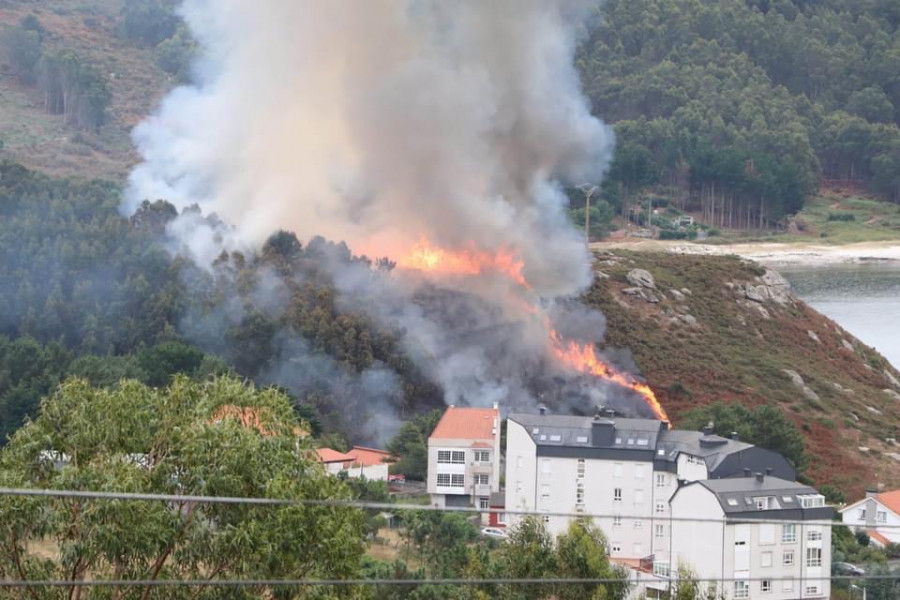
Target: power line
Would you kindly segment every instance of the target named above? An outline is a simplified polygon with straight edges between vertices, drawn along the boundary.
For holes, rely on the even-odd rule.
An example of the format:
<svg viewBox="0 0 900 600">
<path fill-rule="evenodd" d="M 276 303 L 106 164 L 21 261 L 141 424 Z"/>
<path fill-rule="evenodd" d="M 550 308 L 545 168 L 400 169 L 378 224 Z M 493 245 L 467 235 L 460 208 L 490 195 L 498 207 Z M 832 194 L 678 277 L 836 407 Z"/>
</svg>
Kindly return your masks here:
<svg viewBox="0 0 900 600">
<path fill-rule="evenodd" d="M 478 585 L 588 585 L 611 584 L 676 584 L 681 582 L 712 583 L 754 582 L 769 581 L 773 582 L 794 581 L 800 582 L 849 581 L 883 581 L 900 580 L 900 575 L 861 575 L 863 576 L 749 577 L 716 578 L 712 577 L 669 578 L 661 576 L 654 578 L 615 578 L 611 577 L 597 578 L 485 578 L 401 579 L 250 579 L 196 580 L 185 579 L 123 580 L 46 580 L 0 581 L 0 588 L 33 587 L 178 587 L 338 587 L 384 585 L 396 586 L 429 585 L 473 586 Z"/>
<path fill-rule="evenodd" d="M 154 501 L 185 503 L 272 506 L 317 506 L 388 511 L 417 511 L 450 512 L 477 514 L 500 514 L 520 516 L 608 519 L 616 518 L 635 520 L 728 524 L 773 524 L 815 526 L 845 526 L 849 524 L 830 520 L 772 519 L 726 515 L 726 518 L 699 517 L 680 517 L 656 514 L 619 514 L 489 508 L 436 506 L 432 505 L 404 504 L 345 499 L 289 499 L 144 493 L 18 488 L 0 488 L 0 496 L 75 498 L 99 500 Z M 878 524 L 879 529 L 900 528 L 900 524 L 896 525 Z"/>
</svg>

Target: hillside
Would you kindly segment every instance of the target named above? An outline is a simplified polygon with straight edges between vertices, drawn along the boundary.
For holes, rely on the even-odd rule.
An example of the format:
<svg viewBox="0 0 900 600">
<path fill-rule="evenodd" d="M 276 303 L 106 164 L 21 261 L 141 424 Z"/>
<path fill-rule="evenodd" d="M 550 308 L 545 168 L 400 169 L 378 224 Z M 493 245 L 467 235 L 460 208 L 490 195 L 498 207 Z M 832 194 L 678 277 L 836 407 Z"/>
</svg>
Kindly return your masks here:
<svg viewBox="0 0 900 600">
<path fill-rule="evenodd" d="M 12 26 L 28 15 L 34 15 L 46 31 L 42 45 L 45 52 L 72 50 L 101 76 L 111 94 L 107 121 L 97 131 L 81 130 L 66 124 L 63 116 L 45 111 L 43 94 L 33 85 L 24 85 L 17 80 L 7 60 L 0 67 L 0 141 L 6 158 L 53 175 L 99 177 L 122 181 L 138 158 L 130 139 L 131 129 L 152 111 L 164 95 L 175 83 L 175 79 L 156 66 L 153 48 L 139 46 L 125 39 L 120 32 L 124 0 L 53 0 L 49 2 L 6 1 L 0 1 L 0 24 Z"/>
<path fill-rule="evenodd" d="M 900 483 L 900 447 L 896 443 L 900 413 L 900 375 L 882 356 L 794 297 L 778 274 L 736 257 L 683 255 L 619 250 L 597 254 L 598 278 L 585 298 L 605 313 L 608 320 L 607 345 L 630 350 L 676 424 L 689 409 L 717 402 L 750 405 L 772 404 L 787 415 L 803 433 L 811 461 L 807 474 L 818 484 L 831 483 L 857 496 L 866 485 L 880 482 L 892 487 Z M 626 279 L 632 269 L 645 269 L 654 277 L 656 289 L 638 288 Z"/>
</svg>

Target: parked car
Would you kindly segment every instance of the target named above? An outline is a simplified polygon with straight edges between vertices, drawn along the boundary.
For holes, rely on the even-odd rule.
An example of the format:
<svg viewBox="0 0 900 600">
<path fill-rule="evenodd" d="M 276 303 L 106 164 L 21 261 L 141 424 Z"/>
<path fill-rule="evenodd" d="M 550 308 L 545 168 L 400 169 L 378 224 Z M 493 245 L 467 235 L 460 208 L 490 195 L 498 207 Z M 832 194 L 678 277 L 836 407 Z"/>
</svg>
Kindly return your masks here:
<svg viewBox="0 0 900 600">
<path fill-rule="evenodd" d="M 406 482 L 405 475 L 401 474 L 394 474 L 388 476 L 388 483 L 399 483 L 401 484 Z"/>
<path fill-rule="evenodd" d="M 509 537 L 505 529 L 494 527 L 483 527 L 481 530 L 481 535 L 485 537 L 489 537 L 499 539 L 508 539 Z"/>
<path fill-rule="evenodd" d="M 849 563 L 842 562 L 838 562 L 833 564 L 832 570 L 837 574 L 856 576 L 864 576 L 866 571 L 862 568 Z"/>
</svg>

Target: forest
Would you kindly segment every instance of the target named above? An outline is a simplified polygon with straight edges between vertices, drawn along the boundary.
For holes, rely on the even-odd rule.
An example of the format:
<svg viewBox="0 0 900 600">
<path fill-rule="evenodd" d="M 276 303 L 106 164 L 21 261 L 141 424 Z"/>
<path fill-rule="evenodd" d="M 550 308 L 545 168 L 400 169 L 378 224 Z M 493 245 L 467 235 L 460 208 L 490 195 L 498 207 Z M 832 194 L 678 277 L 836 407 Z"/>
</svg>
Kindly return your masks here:
<svg viewBox="0 0 900 600">
<path fill-rule="evenodd" d="M 598 8 L 597 21 L 588 28 L 577 62 L 594 113 L 613 124 L 618 139 L 614 158 L 601 199 L 626 217 L 637 220 L 641 204 L 664 198 L 680 208 L 698 212 L 709 226 L 764 229 L 780 225 L 786 216 L 796 213 L 823 180 L 854 181 L 888 200 L 900 202 L 900 4 L 892 0 L 610 0 Z"/>
</svg>

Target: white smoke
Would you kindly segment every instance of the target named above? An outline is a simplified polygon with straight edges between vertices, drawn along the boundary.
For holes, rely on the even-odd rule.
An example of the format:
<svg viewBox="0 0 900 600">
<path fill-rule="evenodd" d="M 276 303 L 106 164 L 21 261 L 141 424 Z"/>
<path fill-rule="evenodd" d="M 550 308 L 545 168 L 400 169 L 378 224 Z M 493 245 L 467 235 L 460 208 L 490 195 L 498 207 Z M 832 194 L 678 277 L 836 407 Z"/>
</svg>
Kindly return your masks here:
<svg viewBox="0 0 900 600">
<path fill-rule="evenodd" d="M 435 243 L 447 247 L 512 248 L 525 260 L 527 280 L 544 296 L 571 295 L 589 282 L 588 256 L 582 242 L 567 221 L 559 181 L 573 184 L 600 180 L 612 148 L 612 132 L 589 113 L 573 64 L 576 35 L 594 3 L 580 0 L 369 0 L 362 2 L 255 0 L 184 0 L 181 12 L 206 53 L 197 68 L 199 84 L 174 90 L 164 101 L 158 113 L 136 128 L 134 139 L 144 160 L 131 175 L 126 210 L 133 210 L 142 199 L 164 198 L 181 207 L 196 203 L 237 227 L 235 240 L 258 244 L 277 228 L 293 229 L 302 238 L 318 234 L 347 240 L 355 250 L 388 255 L 426 235 Z M 199 258 L 214 256 L 207 236 L 193 244 Z"/>
</svg>

